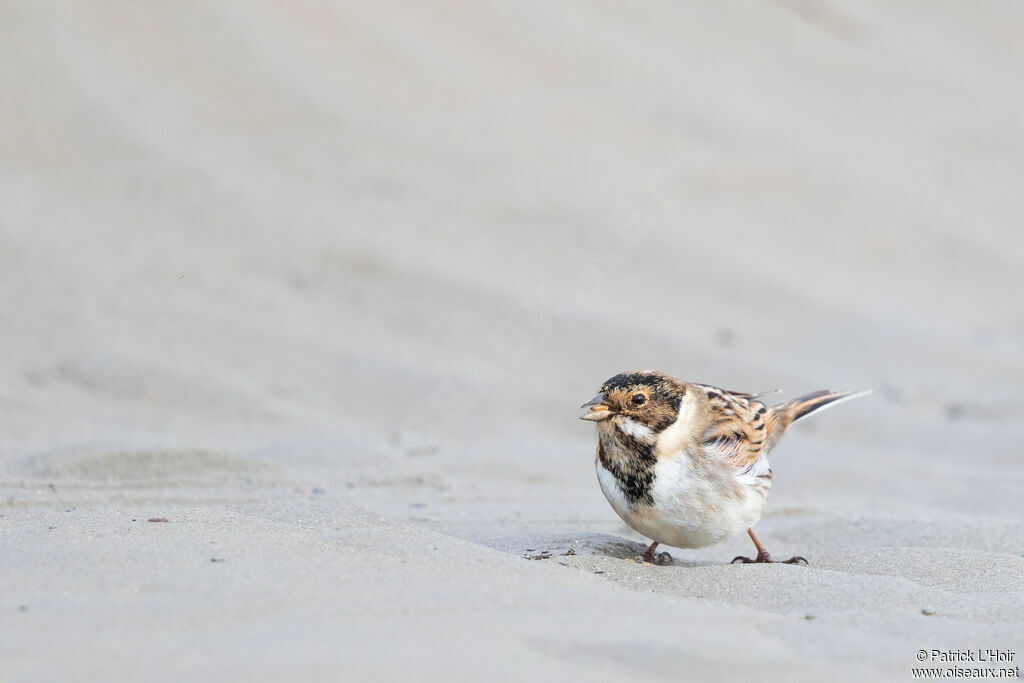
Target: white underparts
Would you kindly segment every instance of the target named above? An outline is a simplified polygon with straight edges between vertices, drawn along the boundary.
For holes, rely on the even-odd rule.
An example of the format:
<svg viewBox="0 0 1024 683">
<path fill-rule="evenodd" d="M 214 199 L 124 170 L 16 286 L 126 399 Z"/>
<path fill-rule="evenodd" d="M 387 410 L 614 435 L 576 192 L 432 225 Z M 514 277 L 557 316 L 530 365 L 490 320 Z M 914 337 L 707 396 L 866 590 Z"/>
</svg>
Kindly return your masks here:
<svg viewBox="0 0 1024 683">
<path fill-rule="evenodd" d="M 601 488 L 612 507 L 629 526 L 645 536 L 661 543 L 682 548 L 697 548 L 715 544 L 742 532 L 761 519 L 771 480 L 746 476 L 736 478 L 730 473 L 710 471 L 706 468 L 693 468 L 690 454 L 680 453 L 676 457 L 659 460 L 655 467 L 655 477 L 650 493 L 653 503 L 648 505 L 641 502 L 631 505 L 614 475 L 597 462 L 597 474 Z"/>
</svg>

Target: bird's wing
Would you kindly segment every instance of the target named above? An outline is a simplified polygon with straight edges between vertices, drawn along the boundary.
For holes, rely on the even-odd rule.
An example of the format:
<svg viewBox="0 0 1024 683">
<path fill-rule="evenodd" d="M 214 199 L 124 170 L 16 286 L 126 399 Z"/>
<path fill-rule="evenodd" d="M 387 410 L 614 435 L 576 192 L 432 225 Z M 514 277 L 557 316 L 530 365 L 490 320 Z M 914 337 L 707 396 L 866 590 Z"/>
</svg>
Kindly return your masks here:
<svg viewBox="0 0 1024 683">
<path fill-rule="evenodd" d="M 762 476 L 770 472 L 766 456 L 770 442 L 769 438 L 777 423 L 775 413 L 762 402 L 752 399 L 752 395 L 729 392 L 715 387 L 701 386 L 707 393 L 710 419 L 702 437 L 704 451 L 710 457 L 721 460 L 731 468 L 736 476 L 747 475 Z"/>
<path fill-rule="evenodd" d="M 712 387 L 711 388 L 729 395 L 740 398 L 751 399 L 756 399 L 768 395 L 777 394 L 783 391 L 780 389 L 776 389 L 750 393 L 722 390 Z"/>
</svg>

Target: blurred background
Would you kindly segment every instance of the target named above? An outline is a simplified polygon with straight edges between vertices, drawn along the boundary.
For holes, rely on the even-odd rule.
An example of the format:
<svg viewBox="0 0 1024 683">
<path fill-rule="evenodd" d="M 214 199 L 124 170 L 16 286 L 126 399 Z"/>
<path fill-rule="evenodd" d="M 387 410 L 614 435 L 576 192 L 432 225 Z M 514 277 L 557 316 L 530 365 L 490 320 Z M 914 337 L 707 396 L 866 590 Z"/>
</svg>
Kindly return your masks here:
<svg viewBox="0 0 1024 683">
<path fill-rule="evenodd" d="M 1018 407 L 1024 385 L 1024 233 L 1019 229 L 1024 181 L 1024 9 L 1015 3 L 903 2 L 622 3 L 301 2 L 0 2 L 0 458 L 8 508 L 39 505 L 53 482 L 68 505 L 108 501 L 252 501 L 290 491 L 320 491 L 396 520 L 518 553 L 522 538 L 596 532 L 636 540 L 607 507 L 593 478 L 593 426 L 577 421 L 578 408 L 609 375 L 642 367 L 742 391 L 872 388 L 875 394 L 798 426 L 773 458 L 777 479 L 765 527 L 808 555 L 794 529 L 863 517 L 867 534 L 835 541 L 854 545 L 885 528 L 889 544 L 945 540 L 969 548 L 981 527 L 1019 534 L 1021 474 Z M 720 562 L 748 548 L 740 544 L 681 556 Z"/>
<path fill-rule="evenodd" d="M 1024 63 L 1024 15 L 1012 4 L 841 4 L 789 0 L 756 4 L 573 4 L 380 3 L 373 8 L 339 2 L 181 4 L 4 2 L 0 24 L 0 272 L 2 440 L 8 461 L 44 444 L 119 441 L 195 446 L 203 439 L 247 451 L 278 439 L 310 439 L 314 458 L 333 468 L 489 469 L 482 476 L 562 477 L 572 469 L 590 484 L 590 426 L 576 422 L 577 408 L 605 378 L 627 368 L 652 368 L 737 390 L 874 388 L 875 396 L 819 423 L 882 461 L 1008 464 L 1014 410 L 1024 384 L 1024 311 L 1020 299 L 1024 237 L 1017 226 L 1024 173 L 1024 123 L 1016 80 Z"/>
</svg>

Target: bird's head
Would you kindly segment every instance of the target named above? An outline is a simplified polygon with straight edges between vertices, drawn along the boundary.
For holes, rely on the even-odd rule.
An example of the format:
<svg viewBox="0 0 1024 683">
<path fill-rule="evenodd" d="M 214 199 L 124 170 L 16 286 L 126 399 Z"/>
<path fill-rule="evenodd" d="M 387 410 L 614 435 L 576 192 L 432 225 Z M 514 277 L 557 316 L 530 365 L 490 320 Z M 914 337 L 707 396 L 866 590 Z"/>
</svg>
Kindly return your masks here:
<svg viewBox="0 0 1024 683">
<path fill-rule="evenodd" d="M 597 395 L 580 408 L 590 408 L 580 419 L 597 422 L 600 428 L 616 427 L 626 433 L 635 436 L 653 436 L 672 425 L 678 417 L 681 400 L 685 394 L 686 386 L 683 382 L 659 372 L 647 371 L 631 371 L 618 374 L 603 383 Z"/>
</svg>

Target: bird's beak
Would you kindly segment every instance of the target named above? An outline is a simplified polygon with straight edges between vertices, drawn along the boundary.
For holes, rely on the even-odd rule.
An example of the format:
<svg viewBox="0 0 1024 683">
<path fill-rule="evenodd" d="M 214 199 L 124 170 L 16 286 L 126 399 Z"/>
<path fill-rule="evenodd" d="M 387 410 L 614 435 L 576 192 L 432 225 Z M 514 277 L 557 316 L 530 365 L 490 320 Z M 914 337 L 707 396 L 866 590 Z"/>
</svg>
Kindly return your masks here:
<svg viewBox="0 0 1024 683">
<path fill-rule="evenodd" d="M 585 415 L 581 416 L 581 420 L 596 421 L 601 421 L 607 419 L 611 416 L 612 412 L 611 408 L 605 403 L 606 398 L 603 393 L 599 393 L 589 401 L 583 404 L 580 408 L 590 408 L 590 411 Z"/>
</svg>

